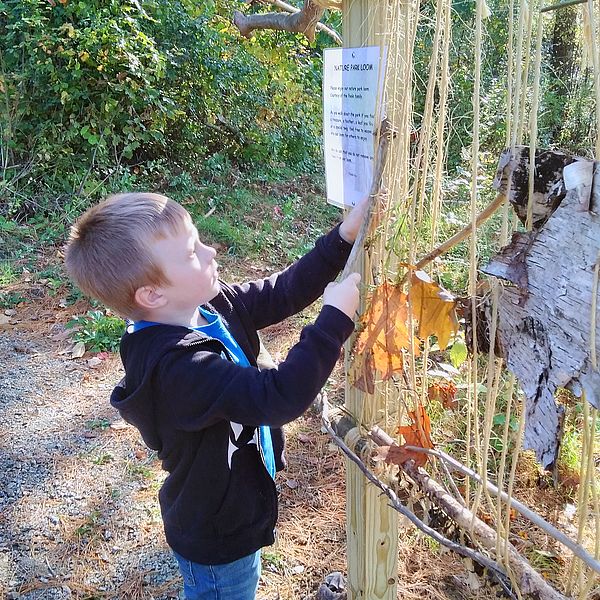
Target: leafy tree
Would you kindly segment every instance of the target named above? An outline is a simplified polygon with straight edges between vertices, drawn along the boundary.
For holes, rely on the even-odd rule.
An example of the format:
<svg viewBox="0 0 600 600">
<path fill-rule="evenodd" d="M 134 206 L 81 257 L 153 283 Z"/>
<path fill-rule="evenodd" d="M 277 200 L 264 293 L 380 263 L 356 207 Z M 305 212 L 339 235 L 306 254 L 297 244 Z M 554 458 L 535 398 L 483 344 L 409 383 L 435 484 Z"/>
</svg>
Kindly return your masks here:
<svg viewBox="0 0 600 600">
<path fill-rule="evenodd" d="M 66 0 L 0 0 L 0 80 L 2 136 L 1 161 L 3 190 L 0 207 L 5 214 L 29 214 L 66 205 L 116 189 L 133 186 L 140 176 L 155 173 L 158 186 L 171 176 L 171 172 L 196 171 L 214 154 L 245 168 L 282 162 L 297 168 L 319 161 L 320 103 L 318 62 L 312 62 L 316 51 L 299 36 L 265 34 L 244 42 L 229 20 L 234 2 L 219 1 L 157 0 L 141 3 L 124 0 L 96 0 L 89 2 Z"/>
</svg>

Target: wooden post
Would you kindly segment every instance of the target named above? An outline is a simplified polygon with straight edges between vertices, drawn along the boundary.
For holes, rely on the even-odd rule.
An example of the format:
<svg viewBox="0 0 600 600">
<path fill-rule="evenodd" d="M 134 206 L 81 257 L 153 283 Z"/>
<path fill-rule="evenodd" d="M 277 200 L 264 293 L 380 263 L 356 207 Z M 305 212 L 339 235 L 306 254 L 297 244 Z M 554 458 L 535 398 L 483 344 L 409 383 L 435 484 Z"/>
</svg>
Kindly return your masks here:
<svg viewBox="0 0 600 600">
<path fill-rule="evenodd" d="M 398 513 L 388 506 L 387 498 L 368 482 L 359 469 L 352 463 L 348 461 L 346 474 L 347 496 L 347 518 L 348 600 L 397 600 L 397 589 Z M 386 25 L 385 21 L 388 2 L 384 0 L 343 0 L 343 37 L 345 47 L 354 47 L 382 45 Z M 368 395 L 346 383 L 346 407 L 360 422 L 369 427 L 381 421 L 381 416 L 385 411 L 385 397 L 381 389 L 376 389 L 374 395 Z M 368 275 L 371 271 L 363 252 L 358 268 L 365 283 L 371 283 Z M 346 367 L 348 372 L 348 352 L 346 352 Z"/>
</svg>

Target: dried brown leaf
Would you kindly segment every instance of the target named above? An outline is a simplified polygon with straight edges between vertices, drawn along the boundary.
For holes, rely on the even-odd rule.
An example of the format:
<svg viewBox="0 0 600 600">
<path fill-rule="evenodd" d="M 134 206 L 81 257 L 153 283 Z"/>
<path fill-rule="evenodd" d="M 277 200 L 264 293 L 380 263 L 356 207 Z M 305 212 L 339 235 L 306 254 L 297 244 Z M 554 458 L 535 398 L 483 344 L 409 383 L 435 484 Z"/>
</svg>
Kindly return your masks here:
<svg viewBox="0 0 600 600">
<path fill-rule="evenodd" d="M 354 385 L 370 393 L 374 390 L 374 371 L 380 372 L 383 380 L 387 380 L 395 373 L 401 372 L 404 367 L 404 360 L 403 351 L 411 349 L 411 338 L 407 328 L 408 307 L 406 295 L 397 287 L 389 283 L 384 283 L 375 290 L 371 298 L 367 309 L 360 319 L 362 328 L 354 348 L 356 369 Z M 414 350 L 418 353 L 418 340 L 413 337 L 412 344 Z"/>
</svg>

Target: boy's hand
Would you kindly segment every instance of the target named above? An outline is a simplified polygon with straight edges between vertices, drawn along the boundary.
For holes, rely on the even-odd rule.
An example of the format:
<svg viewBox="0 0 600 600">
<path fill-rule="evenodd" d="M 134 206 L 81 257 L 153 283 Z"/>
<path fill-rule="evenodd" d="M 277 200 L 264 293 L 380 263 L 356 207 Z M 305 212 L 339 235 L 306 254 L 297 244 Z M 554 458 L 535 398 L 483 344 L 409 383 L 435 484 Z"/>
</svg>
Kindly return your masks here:
<svg viewBox="0 0 600 600">
<path fill-rule="evenodd" d="M 341 237 L 347 242 L 351 244 L 355 241 L 368 209 L 370 198 L 367 196 L 355 205 L 345 218 L 340 226 L 339 232 Z"/>
<path fill-rule="evenodd" d="M 338 283 L 333 282 L 327 285 L 323 294 L 323 304 L 334 306 L 347 315 L 351 320 L 354 316 L 359 306 L 359 291 L 358 287 L 361 277 L 359 273 L 352 273 L 345 279 Z"/>
</svg>

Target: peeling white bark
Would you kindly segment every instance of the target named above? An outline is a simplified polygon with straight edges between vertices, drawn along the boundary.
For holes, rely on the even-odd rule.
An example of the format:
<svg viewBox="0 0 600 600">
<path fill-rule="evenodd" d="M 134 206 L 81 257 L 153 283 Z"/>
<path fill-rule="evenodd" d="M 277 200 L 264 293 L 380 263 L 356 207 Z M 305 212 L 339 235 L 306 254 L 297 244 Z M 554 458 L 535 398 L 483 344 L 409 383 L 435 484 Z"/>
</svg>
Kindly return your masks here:
<svg viewBox="0 0 600 600">
<path fill-rule="evenodd" d="M 536 184 L 554 190 L 564 188 L 566 195 L 554 211 L 554 200 L 546 202 L 543 195 L 536 197 L 536 229 L 528 233 L 515 234 L 512 241 L 482 271 L 513 284 L 502 289 L 499 304 L 498 337 L 508 368 L 518 377 L 526 397 L 526 425 L 524 446 L 535 451 L 540 462 L 547 468 L 554 464 L 559 448 L 563 409 L 553 398 L 557 387 L 567 388 L 580 397 L 584 389 L 588 402 L 600 409 L 600 373 L 592 367 L 590 358 L 592 313 L 592 292 L 595 276 L 595 267 L 600 251 L 600 226 L 598 186 L 591 187 L 598 164 L 582 159 L 566 160 L 564 172 L 549 173 L 545 182 L 541 166 L 536 163 Z M 505 162 L 504 181 L 510 182 L 509 198 L 523 193 L 522 169 L 525 161 L 520 161 L 518 178 L 514 177 L 516 163 Z M 596 346 L 600 347 L 596 328 Z"/>
</svg>

